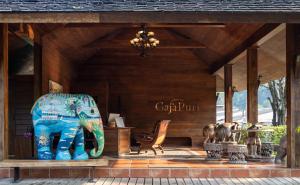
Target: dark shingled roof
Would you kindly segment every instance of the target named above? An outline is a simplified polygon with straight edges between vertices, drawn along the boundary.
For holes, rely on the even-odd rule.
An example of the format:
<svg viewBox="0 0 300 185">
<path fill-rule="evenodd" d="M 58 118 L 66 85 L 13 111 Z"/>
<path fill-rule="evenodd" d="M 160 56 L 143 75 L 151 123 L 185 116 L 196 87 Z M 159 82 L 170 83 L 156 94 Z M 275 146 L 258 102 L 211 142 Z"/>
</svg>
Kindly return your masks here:
<svg viewBox="0 0 300 185">
<path fill-rule="evenodd" d="M 300 0 L 0 0 L 0 12 L 94 12 L 117 11 L 204 11 L 202 12 L 211 11 L 218 11 L 235 12 L 242 11 L 246 12 L 261 11 L 278 12 L 276 11 L 285 12 L 300 12 Z"/>
</svg>

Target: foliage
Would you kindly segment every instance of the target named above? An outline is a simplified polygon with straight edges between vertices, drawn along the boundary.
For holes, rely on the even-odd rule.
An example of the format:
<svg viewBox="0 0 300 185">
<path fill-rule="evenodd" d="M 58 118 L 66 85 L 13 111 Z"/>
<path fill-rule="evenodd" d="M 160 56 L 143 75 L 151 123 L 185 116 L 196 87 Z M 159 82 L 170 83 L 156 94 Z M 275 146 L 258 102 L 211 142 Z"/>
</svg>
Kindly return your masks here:
<svg viewBox="0 0 300 185">
<path fill-rule="evenodd" d="M 281 79 L 271 81 L 267 83 L 268 84 L 263 86 L 268 89 L 270 92 L 271 96 L 269 97 L 268 98 L 268 102 L 269 101 L 273 111 L 273 115 L 272 124 L 275 125 L 281 125 L 285 124 L 286 108 L 286 93 L 285 78 L 279 78 Z"/>
<path fill-rule="evenodd" d="M 233 100 L 233 106 L 238 108 L 240 110 L 244 112 L 246 110 L 247 104 L 247 91 L 243 90 L 245 91 L 236 92 L 234 93 Z"/>
<path fill-rule="evenodd" d="M 296 133 L 300 134 L 300 127 L 299 125 L 296 129 Z"/>
<path fill-rule="evenodd" d="M 247 107 L 247 91 L 245 90 L 243 91 L 235 92 L 233 98 L 233 103 L 234 107 L 235 107 L 242 111 L 245 111 Z M 267 108 L 271 108 L 271 106 L 268 100 L 269 97 L 271 97 L 270 91 L 266 88 L 266 85 L 262 85 L 264 86 L 260 86 L 258 90 L 258 104 L 260 107 Z"/>
<path fill-rule="evenodd" d="M 216 102 L 217 100 L 217 105 L 224 105 L 224 92 L 217 92 L 216 95 L 216 100 L 217 98 Z"/>
<path fill-rule="evenodd" d="M 279 144 L 280 140 L 282 136 L 286 135 L 286 125 L 281 125 L 279 126 L 264 126 L 263 129 L 271 129 L 274 131 L 272 132 L 259 132 L 259 137 L 261 138 L 261 142 L 272 142 L 275 144 Z M 245 145 L 247 137 L 248 133 L 247 132 L 247 128 L 251 125 L 248 123 L 243 126 L 241 134 L 242 134 L 241 137 L 240 143 Z"/>
</svg>

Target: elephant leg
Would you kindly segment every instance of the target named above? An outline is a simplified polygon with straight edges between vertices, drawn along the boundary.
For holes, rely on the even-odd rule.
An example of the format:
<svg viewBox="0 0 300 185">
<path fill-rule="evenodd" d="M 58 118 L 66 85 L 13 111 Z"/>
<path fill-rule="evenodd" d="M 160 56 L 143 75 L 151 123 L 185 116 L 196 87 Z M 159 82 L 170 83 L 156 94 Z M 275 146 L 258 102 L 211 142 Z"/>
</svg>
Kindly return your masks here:
<svg viewBox="0 0 300 185">
<path fill-rule="evenodd" d="M 56 160 L 71 160 L 71 155 L 69 151 L 69 149 L 72 144 L 77 132 L 79 128 L 80 127 L 67 127 L 63 129 L 61 133 L 60 139 L 58 144 L 56 156 Z"/>
<path fill-rule="evenodd" d="M 38 159 L 45 160 L 50 160 L 53 158 L 53 154 L 51 150 L 51 147 L 50 130 L 47 126 L 41 125 L 36 125 L 34 129 L 35 135 L 35 143 L 36 141 Z"/>
<path fill-rule="evenodd" d="M 88 160 L 88 155 L 85 150 L 84 143 L 84 135 L 83 128 L 80 128 L 77 132 L 77 133 L 74 139 L 75 149 L 73 156 L 73 159 L 76 160 Z"/>
</svg>

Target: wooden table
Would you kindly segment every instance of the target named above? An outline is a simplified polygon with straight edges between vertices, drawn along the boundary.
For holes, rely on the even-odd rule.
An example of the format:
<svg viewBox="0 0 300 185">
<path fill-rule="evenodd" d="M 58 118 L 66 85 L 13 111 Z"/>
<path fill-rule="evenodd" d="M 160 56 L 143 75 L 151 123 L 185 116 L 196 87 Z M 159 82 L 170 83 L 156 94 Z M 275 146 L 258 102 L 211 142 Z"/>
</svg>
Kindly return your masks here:
<svg viewBox="0 0 300 185">
<path fill-rule="evenodd" d="M 109 154 L 118 155 L 118 156 L 125 153 L 129 153 L 130 151 L 130 147 L 131 127 L 125 127 L 119 128 L 115 127 L 117 128 L 104 128 L 105 145 L 104 146 L 104 154 Z"/>
</svg>

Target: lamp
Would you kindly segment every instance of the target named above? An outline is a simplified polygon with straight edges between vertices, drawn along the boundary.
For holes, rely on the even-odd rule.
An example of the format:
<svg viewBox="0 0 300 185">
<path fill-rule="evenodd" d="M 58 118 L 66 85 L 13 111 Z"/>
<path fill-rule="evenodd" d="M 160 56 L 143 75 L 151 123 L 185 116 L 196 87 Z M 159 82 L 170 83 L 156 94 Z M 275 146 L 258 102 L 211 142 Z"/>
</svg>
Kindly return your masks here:
<svg viewBox="0 0 300 185">
<path fill-rule="evenodd" d="M 141 52 L 140 55 L 144 57 L 145 55 L 146 57 L 146 51 L 152 48 L 154 48 L 158 46 L 160 42 L 158 39 L 154 38 L 155 33 L 151 31 L 147 31 L 147 30 L 144 24 L 143 26 L 142 24 L 141 29 L 141 30 L 137 32 L 135 38 L 134 38 L 130 40 L 130 44 L 134 47 L 138 48 L 140 51 Z"/>
</svg>

